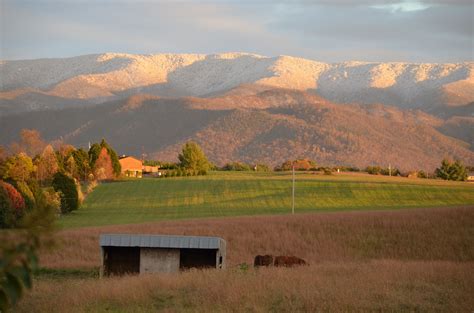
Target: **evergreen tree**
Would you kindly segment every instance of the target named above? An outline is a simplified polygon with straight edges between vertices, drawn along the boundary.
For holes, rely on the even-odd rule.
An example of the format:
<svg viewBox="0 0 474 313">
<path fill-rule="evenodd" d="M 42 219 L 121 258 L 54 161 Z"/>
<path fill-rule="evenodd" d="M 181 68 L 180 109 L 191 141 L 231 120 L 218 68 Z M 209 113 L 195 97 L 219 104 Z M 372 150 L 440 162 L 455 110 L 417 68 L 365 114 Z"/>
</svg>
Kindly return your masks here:
<svg viewBox="0 0 474 313">
<path fill-rule="evenodd" d="M 447 159 L 443 159 L 443 160 L 440 167 L 435 170 L 435 176 L 445 180 L 463 181 L 467 179 L 467 171 L 463 164 L 458 160 L 453 163 L 452 163 Z"/>
<path fill-rule="evenodd" d="M 54 175 L 52 184 L 55 191 L 60 192 L 61 204 L 61 213 L 67 213 L 72 211 L 78 209 L 79 204 L 79 200 L 75 182 L 73 178 L 63 173 L 59 172 Z"/>
<path fill-rule="evenodd" d="M 72 154 L 73 157 L 75 162 L 78 179 L 82 180 L 86 180 L 87 177 L 91 170 L 89 163 L 89 158 L 88 154 L 84 149 L 80 148 L 80 149 L 73 151 Z"/>
<path fill-rule="evenodd" d="M 91 169 L 93 169 L 97 160 L 102 149 L 102 147 L 97 143 L 93 143 L 88 152 L 89 158 L 89 164 Z"/>
</svg>

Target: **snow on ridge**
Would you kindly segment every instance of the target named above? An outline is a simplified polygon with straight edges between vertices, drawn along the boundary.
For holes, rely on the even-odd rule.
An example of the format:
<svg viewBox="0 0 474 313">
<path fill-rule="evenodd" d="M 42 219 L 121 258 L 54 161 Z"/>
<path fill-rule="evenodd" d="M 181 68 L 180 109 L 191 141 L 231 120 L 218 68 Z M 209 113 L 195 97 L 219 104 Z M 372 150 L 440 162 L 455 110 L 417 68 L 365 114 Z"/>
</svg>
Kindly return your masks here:
<svg viewBox="0 0 474 313">
<path fill-rule="evenodd" d="M 268 57 L 250 53 L 230 52 L 217 54 L 136 54 L 114 53 L 95 54 L 61 59 L 46 59 L 0 62 L 0 90 L 9 90 L 28 87 L 46 90 L 57 96 L 86 98 L 101 96 L 109 96 L 116 92 L 156 85 L 166 85 L 187 95 L 200 96 L 231 89 L 243 84 L 257 84 L 302 90 L 316 89 L 324 96 L 334 101 L 345 102 L 358 101 L 357 96 L 351 101 L 352 95 L 359 95 L 363 101 L 367 90 L 394 93 L 403 101 L 410 101 L 427 90 L 439 89 L 448 84 L 463 81 L 470 86 L 474 85 L 474 62 L 438 64 L 422 63 L 389 62 L 385 63 L 352 61 L 339 63 L 327 63 L 289 56 Z M 377 100 L 391 102 L 383 95 L 377 95 Z"/>
</svg>

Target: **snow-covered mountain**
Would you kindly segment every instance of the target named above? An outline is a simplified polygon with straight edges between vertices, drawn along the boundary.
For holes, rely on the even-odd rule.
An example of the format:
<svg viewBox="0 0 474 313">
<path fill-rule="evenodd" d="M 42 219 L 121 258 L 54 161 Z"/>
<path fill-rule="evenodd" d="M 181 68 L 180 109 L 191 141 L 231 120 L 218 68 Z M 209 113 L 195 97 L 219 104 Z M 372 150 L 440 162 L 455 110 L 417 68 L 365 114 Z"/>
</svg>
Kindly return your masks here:
<svg viewBox="0 0 474 313">
<path fill-rule="evenodd" d="M 124 97 L 138 93 L 147 93 L 168 97 L 194 96 L 199 97 L 209 97 L 225 93 L 237 87 L 250 86 L 256 90 L 275 88 L 282 88 L 302 90 L 313 90 L 321 96 L 334 102 L 345 103 L 380 103 L 409 108 L 422 108 L 428 111 L 432 108 L 443 106 L 461 106 L 474 101 L 474 62 L 450 64 L 377 63 L 367 62 L 348 62 L 331 64 L 287 56 L 269 57 L 243 53 L 231 53 L 210 55 L 196 54 L 170 54 L 140 55 L 108 53 L 96 55 L 88 55 L 69 58 L 8 61 L 0 61 L 0 102 L 0 110 L 4 110 L 12 101 L 21 100 L 29 104 L 31 109 L 40 109 L 45 97 L 64 98 L 97 103 Z"/>
</svg>

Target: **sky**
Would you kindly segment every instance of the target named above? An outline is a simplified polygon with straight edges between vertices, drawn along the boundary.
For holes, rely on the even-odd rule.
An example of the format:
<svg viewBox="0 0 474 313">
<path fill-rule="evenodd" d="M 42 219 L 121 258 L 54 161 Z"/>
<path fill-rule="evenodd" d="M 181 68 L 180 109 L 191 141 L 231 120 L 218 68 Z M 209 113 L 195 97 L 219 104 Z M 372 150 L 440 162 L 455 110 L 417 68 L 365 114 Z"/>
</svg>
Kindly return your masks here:
<svg viewBox="0 0 474 313">
<path fill-rule="evenodd" d="M 137 0 L 0 0 L 0 59 L 6 60 L 63 57 L 109 52 L 148 54 L 161 53 L 199 53 L 246 52 L 269 56 L 288 55 L 326 62 L 338 62 L 351 60 L 384 62 L 391 61 L 414 62 L 461 62 L 474 60 L 474 0 L 353 0 L 254 0 L 209 0 L 205 1 Z"/>
</svg>

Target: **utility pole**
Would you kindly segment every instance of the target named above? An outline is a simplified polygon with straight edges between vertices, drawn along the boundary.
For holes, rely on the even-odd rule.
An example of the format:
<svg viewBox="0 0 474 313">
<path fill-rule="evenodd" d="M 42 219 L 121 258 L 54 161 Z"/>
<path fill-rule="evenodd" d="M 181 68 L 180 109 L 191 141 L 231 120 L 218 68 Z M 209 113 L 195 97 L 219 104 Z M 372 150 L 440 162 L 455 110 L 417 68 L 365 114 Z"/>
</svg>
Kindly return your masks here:
<svg viewBox="0 0 474 313">
<path fill-rule="evenodd" d="M 144 146 L 142 146 L 142 162 L 146 161 L 145 160 L 145 155 L 146 157 Z"/>
<path fill-rule="evenodd" d="M 296 213 L 295 212 L 295 167 L 293 163 L 292 168 L 292 214 Z"/>
</svg>

